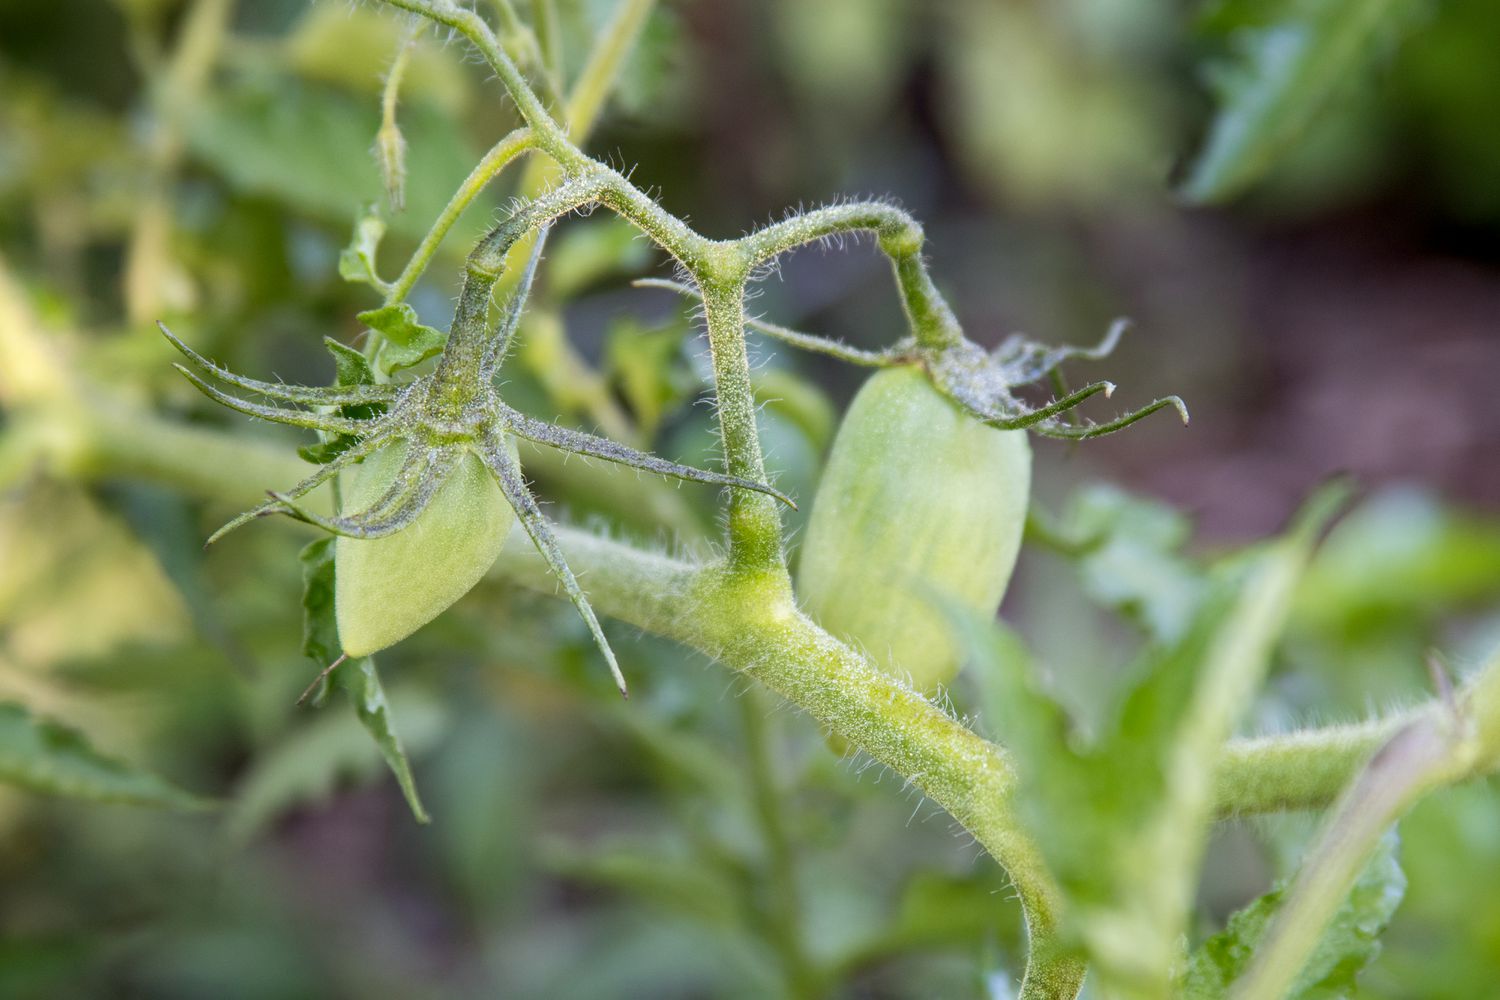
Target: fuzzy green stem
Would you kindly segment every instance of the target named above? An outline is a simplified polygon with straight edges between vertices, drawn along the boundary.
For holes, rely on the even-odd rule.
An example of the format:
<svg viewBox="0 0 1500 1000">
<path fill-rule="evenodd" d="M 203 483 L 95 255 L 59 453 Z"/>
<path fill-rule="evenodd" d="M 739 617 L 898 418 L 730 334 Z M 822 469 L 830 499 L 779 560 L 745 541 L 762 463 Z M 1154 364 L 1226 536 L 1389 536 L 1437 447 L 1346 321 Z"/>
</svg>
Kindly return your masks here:
<svg viewBox="0 0 1500 1000">
<path fill-rule="evenodd" d="M 1220 758 L 1215 777 L 1216 816 L 1226 818 L 1284 811 L 1316 809 L 1327 806 L 1385 740 L 1407 720 L 1407 714 L 1393 717 L 1230 741 Z"/>
<path fill-rule="evenodd" d="M 482 374 L 482 364 L 491 336 L 488 314 L 491 292 L 505 269 L 510 250 L 523 238 L 529 236 L 555 219 L 596 200 L 605 179 L 602 171 L 586 170 L 536 199 L 522 205 L 488 232 L 470 254 L 466 263 L 465 276 L 449 337 L 436 373 L 439 380 L 451 389 L 455 398 L 472 398 Z"/>
<path fill-rule="evenodd" d="M 761 266 L 789 250 L 815 241 L 862 232 L 875 232 L 881 251 L 891 260 L 899 292 L 912 333 L 923 347 L 939 350 L 959 344 L 963 338 L 961 328 L 949 305 L 932 281 L 921 255 L 925 237 L 921 224 L 903 210 L 884 202 L 872 201 L 831 206 L 798 215 L 755 232 L 742 241 L 751 257 L 752 266 Z"/>
<path fill-rule="evenodd" d="M 509 163 L 534 145 L 530 130 L 524 126 L 509 133 L 493 146 L 456 191 L 419 245 L 402 272 L 393 283 L 385 299 L 385 304 L 390 305 L 404 300 L 428 265 L 446 235 L 474 199 Z"/>
<path fill-rule="evenodd" d="M 704 287 L 705 314 L 714 373 L 720 432 L 728 473 L 758 482 L 766 482 L 766 473 L 759 443 L 754 398 L 744 337 L 743 275 L 730 275 Z M 772 498 L 745 490 L 732 490 L 729 509 L 730 562 L 737 570 L 770 575 L 784 594 L 790 595 L 790 584 L 783 558 L 780 517 Z"/>
</svg>

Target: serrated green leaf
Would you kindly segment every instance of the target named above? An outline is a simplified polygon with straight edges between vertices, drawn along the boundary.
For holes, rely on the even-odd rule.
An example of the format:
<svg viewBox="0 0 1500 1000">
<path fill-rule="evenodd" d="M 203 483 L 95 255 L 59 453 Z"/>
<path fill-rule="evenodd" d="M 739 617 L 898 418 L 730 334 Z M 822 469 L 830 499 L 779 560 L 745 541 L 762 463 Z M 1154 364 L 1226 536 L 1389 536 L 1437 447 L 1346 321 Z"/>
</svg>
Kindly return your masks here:
<svg viewBox="0 0 1500 1000">
<path fill-rule="evenodd" d="M 0 703 L 0 781 L 36 792 L 102 802 L 185 809 L 211 808 L 213 803 L 182 790 L 157 775 L 97 751 L 82 732 L 57 723 L 36 718 L 23 705 Z"/>
<path fill-rule="evenodd" d="M 385 287 L 376 270 L 377 255 L 379 244 L 386 230 L 386 224 L 372 205 L 368 206 L 365 211 L 356 221 L 350 243 L 341 251 L 338 261 L 339 276 L 349 282 L 368 284 L 377 288 Z"/>
<path fill-rule="evenodd" d="M 1180 190 L 1187 199 L 1200 203 L 1221 202 L 1242 193 L 1265 175 L 1283 155 L 1300 142 L 1332 98 L 1416 21 L 1414 14 L 1425 7 L 1423 0 L 1286 0 L 1267 15 L 1265 5 L 1253 5 L 1254 24 L 1237 24 L 1221 12 L 1214 18 L 1228 30 L 1233 57 L 1215 68 L 1219 108 L 1203 147 Z"/>
<path fill-rule="evenodd" d="M 420 323 L 414 308 L 407 303 L 401 302 L 360 313 L 357 318 L 385 338 L 376 361 L 382 371 L 388 374 L 400 369 L 411 367 L 442 352 L 447 338 L 446 334 Z"/>
<path fill-rule="evenodd" d="M 1212 769 L 1220 749 L 1263 676 L 1313 538 L 1342 493 L 1333 489 L 1317 495 L 1288 536 L 1223 566 L 1197 604 L 1190 624 L 1176 641 L 1149 645 L 1133 672 L 1137 679 L 1091 745 L 1075 747 L 1064 711 L 1041 690 L 1034 667 L 1019 640 L 984 621 L 969 621 L 963 631 L 984 696 L 984 709 L 1015 756 L 1021 779 L 1016 808 L 1071 903 L 1070 934 L 1091 954 L 1103 980 L 1145 996 L 1164 990 L 1185 923 L 1210 809 Z"/>
<path fill-rule="evenodd" d="M 375 383 L 375 376 L 368 360 L 362 353 L 330 337 L 324 337 L 324 345 L 333 357 L 335 364 L 335 385 L 340 386 L 367 385 Z"/>
<path fill-rule="evenodd" d="M 374 741 L 387 765 L 394 775 L 413 814 L 420 824 L 431 821 L 420 799 L 407 755 L 395 730 L 394 719 L 372 657 L 348 659 L 334 670 L 326 683 L 348 694 L 361 724 Z M 336 659 L 339 644 L 334 605 L 335 584 L 334 537 L 324 537 L 307 544 L 299 556 L 303 568 L 304 652 L 322 667 Z"/>
<path fill-rule="evenodd" d="M 1287 1000 L 1332 1000 L 1352 995 L 1357 975 L 1380 953 L 1379 941 L 1405 891 L 1406 879 L 1396 857 L 1397 839 L 1394 833 L 1387 835 L 1324 933 Z M 1231 916 L 1224 930 L 1206 941 L 1190 958 L 1181 986 L 1182 1000 L 1223 1000 L 1236 979 L 1243 974 L 1273 918 L 1285 902 L 1290 884 L 1283 882 Z"/>
</svg>

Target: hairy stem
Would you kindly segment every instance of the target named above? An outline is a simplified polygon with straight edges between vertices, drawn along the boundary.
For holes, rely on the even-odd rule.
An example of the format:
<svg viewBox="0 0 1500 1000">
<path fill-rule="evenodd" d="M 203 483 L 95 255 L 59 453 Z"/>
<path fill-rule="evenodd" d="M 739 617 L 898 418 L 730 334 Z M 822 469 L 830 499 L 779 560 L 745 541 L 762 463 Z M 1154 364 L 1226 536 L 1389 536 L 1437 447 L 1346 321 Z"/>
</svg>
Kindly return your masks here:
<svg viewBox="0 0 1500 1000">
<path fill-rule="evenodd" d="M 830 206 L 798 215 L 755 232 L 741 240 L 756 267 L 796 247 L 824 239 L 862 232 L 873 232 L 883 253 L 891 260 L 899 292 L 913 334 L 922 346 L 939 350 L 962 342 L 962 330 L 953 312 L 932 281 L 920 254 L 926 237 L 919 222 L 903 210 L 885 202 L 873 201 Z"/>
<path fill-rule="evenodd" d="M 523 126 L 508 134 L 495 144 L 468 176 L 449 201 L 398 277 L 393 283 L 385 299 L 385 304 L 390 305 L 404 300 L 435 254 L 443 239 L 473 200 L 511 161 L 534 146 L 530 130 Z"/>
<path fill-rule="evenodd" d="M 720 432 L 729 474 L 758 482 L 767 481 L 758 437 L 753 390 L 744 338 L 743 276 L 733 276 L 727 281 L 721 280 L 704 288 L 705 313 L 714 373 Z M 790 596 L 790 585 L 783 558 L 779 513 L 770 497 L 743 490 L 733 490 L 729 510 L 730 563 L 738 569 L 772 575 L 784 593 Z"/>
</svg>

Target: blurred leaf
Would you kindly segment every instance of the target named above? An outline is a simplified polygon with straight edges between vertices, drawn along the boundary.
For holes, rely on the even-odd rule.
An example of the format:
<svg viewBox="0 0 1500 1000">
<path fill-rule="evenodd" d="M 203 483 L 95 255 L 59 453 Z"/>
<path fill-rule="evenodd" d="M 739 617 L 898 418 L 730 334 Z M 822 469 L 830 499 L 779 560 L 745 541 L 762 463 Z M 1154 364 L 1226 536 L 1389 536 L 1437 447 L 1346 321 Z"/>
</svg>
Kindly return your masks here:
<svg viewBox="0 0 1500 1000">
<path fill-rule="evenodd" d="M 1381 622 L 1398 613 L 1433 613 L 1458 605 L 1494 599 L 1500 592 L 1500 526 L 1491 521 L 1449 510 L 1434 495 L 1414 489 L 1391 489 L 1369 498 L 1336 526 L 1311 566 L 1297 597 L 1297 621 L 1321 627 L 1334 627 L 1359 619 Z"/>
<path fill-rule="evenodd" d="M 358 720 L 348 714 L 324 712 L 280 739 L 275 746 L 257 757 L 240 783 L 226 818 L 226 831 L 232 840 L 246 842 L 285 812 L 298 806 L 326 799 L 344 778 L 366 782 L 379 772 L 383 762 L 382 753 Z M 392 698 L 402 715 L 406 746 L 415 753 L 434 745 L 445 727 L 446 713 L 438 702 L 411 689 Z"/>
<path fill-rule="evenodd" d="M 856 942 L 837 959 L 837 964 L 846 969 L 856 969 L 891 955 L 920 949 L 949 946 L 963 942 L 988 941 L 997 927 L 1005 924 L 1004 917 L 993 904 L 994 887 L 988 881 L 972 878 L 957 878 L 933 872 L 917 872 L 903 887 L 895 918 L 865 940 Z"/>
<path fill-rule="evenodd" d="M 448 883 L 476 914 L 488 915 L 501 911 L 527 912 L 527 893 L 517 891 L 517 882 L 533 866 L 529 853 L 534 795 L 531 779 L 538 776 L 540 754 L 518 721 L 501 711 L 486 710 L 488 699 L 471 698 L 445 731 L 443 744 L 424 766 L 429 796 L 442 820 L 431 831 Z"/>
<path fill-rule="evenodd" d="M 0 497 L 0 628 L 5 635 L 6 653 L 20 664 L 34 665 L 101 656 L 133 643 L 166 645 L 181 639 L 188 629 L 189 615 L 181 596 L 151 551 L 110 511 L 80 487 L 43 480 L 13 495 Z"/>
<path fill-rule="evenodd" d="M 1446 0 L 1436 6 L 1435 20 L 1403 45 L 1393 77 L 1394 105 L 1399 109 L 1404 137 L 1417 139 L 1422 177 L 1433 179 L 1431 194 L 1443 199 L 1447 209 L 1466 221 L 1492 225 L 1500 218 L 1500 131 L 1487 126 L 1494 120 L 1494 95 L 1500 92 L 1500 61 L 1493 56 L 1500 39 L 1500 6 L 1489 0 Z"/>
<path fill-rule="evenodd" d="M 655 255 L 651 243 L 641 239 L 639 231 L 619 217 L 609 216 L 591 219 L 561 228 L 549 239 L 546 278 L 548 294 L 553 301 L 569 301 L 599 282 L 618 275 L 637 273 L 648 265 Z"/>
<path fill-rule="evenodd" d="M 1339 91 L 1364 72 L 1412 26 L 1427 0 L 1283 0 L 1271 6 L 1233 0 L 1219 5 L 1205 20 L 1205 25 L 1227 34 L 1232 57 L 1211 67 L 1219 108 L 1203 147 L 1181 188 L 1184 196 L 1197 203 L 1222 202 L 1242 193 L 1264 176 L 1291 148 L 1303 141 L 1311 125 Z"/>
<path fill-rule="evenodd" d="M 0 704 L 0 780 L 32 791 L 102 802 L 185 809 L 211 808 L 213 803 L 183 791 L 162 778 L 96 751 L 83 734 L 63 725 L 35 718 L 25 707 L 11 703 Z"/>
<path fill-rule="evenodd" d="M 672 118 L 692 92 L 688 61 L 684 56 L 684 32 L 679 14 L 670 7 L 658 4 L 651 11 L 613 89 L 613 100 L 625 114 L 649 119 L 658 125 Z"/>
<path fill-rule="evenodd" d="M 1164 985 L 1181 934 L 1207 826 L 1211 777 L 1215 756 L 1262 679 L 1313 538 L 1343 494 L 1333 488 L 1315 496 L 1287 537 L 1219 567 L 1181 637 L 1149 646 L 1134 672 L 1138 679 L 1096 739 L 1081 747 L 1062 708 L 1043 690 L 1024 646 L 1015 636 L 985 621 L 955 614 L 971 652 L 985 713 L 1015 755 L 1021 781 L 1017 807 L 1071 903 L 1071 931 L 1097 962 L 1102 978 L 1148 992 Z M 1178 538 L 1169 520 L 1157 519 L 1154 530 L 1143 522 L 1143 534 L 1159 543 Z"/>
<path fill-rule="evenodd" d="M 1406 878 L 1396 858 L 1397 836 L 1388 834 L 1327 928 L 1286 1000 L 1337 1000 L 1354 994 L 1356 977 L 1380 952 L 1379 936 L 1384 932 L 1405 892 Z M 1231 916 L 1224 930 L 1206 941 L 1190 958 L 1182 987 L 1183 1000 L 1223 1000 L 1235 980 L 1246 970 L 1270 922 L 1286 900 L 1289 884 L 1280 882 L 1271 890 Z"/>
<path fill-rule="evenodd" d="M 623 396 L 644 436 L 649 439 L 660 427 L 665 416 L 677 408 L 697 387 L 697 381 L 682 362 L 682 347 L 688 331 L 685 324 L 677 322 L 658 328 L 647 328 L 632 317 L 625 316 L 616 320 L 609 329 L 605 352 L 605 374 Z"/>
<path fill-rule="evenodd" d="M 352 6 L 336 0 L 313 3 L 285 41 L 285 52 L 290 66 L 305 78 L 329 82 L 356 94 L 372 97 L 379 95 L 397 47 L 406 43 L 404 19 L 372 7 Z M 402 101 L 429 102 L 450 116 L 462 111 L 468 102 L 468 89 L 460 60 L 441 46 L 418 43 L 413 47 L 402 82 Z"/>
<path fill-rule="evenodd" d="M 382 283 L 376 270 L 376 264 L 378 247 L 386 229 L 385 223 L 372 204 L 357 220 L 350 243 L 341 251 L 338 261 L 339 276 L 349 282 L 369 284 L 378 288 Z"/>
<path fill-rule="evenodd" d="M 1169 93 L 1165 84 L 1148 71 L 1155 54 L 1151 50 L 1114 52 L 1088 43 L 1088 16 L 1071 17 L 1069 7 L 1088 11 L 1106 4 L 996 3 L 986 0 L 968 0 L 943 4 L 946 36 L 936 69 L 946 86 L 941 110 L 959 155 L 971 174 L 1007 203 L 1119 205 L 1129 189 L 1146 190 L 1159 184 L 1159 151 L 1168 147 Z M 1160 0 L 1135 0 L 1134 7 L 1144 8 L 1134 20 L 1147 25 L 1171 23 L 1155 12 Z"/>
<path fill-rule="evenodd" d="M 785 51 L 784 64 L 793 84 L 810 98 L 804 106 L 832 114 L 845 121 L 867 120 L 888 110 L 892 90 L 899 86 L 904 76 L 896 70 L 908 60 L 914 39 L 902 28 L 905 15 L 895 0 L 823 0 L 812 5 L 801 0 L 779 0 L 772 8 L 779 42 Z"/>
<path fill-rule="evenodd" d="M 413 307 L 404 301 L 359 313 L 357 319 L 384 336 L 385 340 L 377 356 L 377 363 L 385 373 L 389 374 L 400 369 L 412 367 L 440 353 L 446 342 L 446 334 L 420 323 Z"/>
<path fill-rule="evenodd" d="M 1077 542 L 1082 553 L 1078 560 L 1084 590 L 1099 603 L 1136 619 L 1151 637 L 1167 643 L 1182 638 L 1198 608 L 1204 588 L 1203 574 L 1179 553 L 1190 533 L 1189 520 L 1180 512 L 1160 502 L 1126 493 L 1115 486 L 1095 485 L 1073 495 L 1061 531 Z"/>
<path fill-rule="evenodd" d="M 735 926 L 740 920 L 737 903 L 740 894 L 731 882 L 705 865 L 682 858 L 661 857 L 655 847 L 621 845 L 606 849 L 591 848 L 587 851 L 555 843 L 544 850 L 543 861 L 550 870 L 565 877 L 617 890 L 685 915 L 723 926 Z"/>
<path fill-rule="evenodd" d="M 273 198 L 297 212 L 342 223 L 382 196 L 384 186 L 368 150 L 379 125 L 377 101 L 359 100 L 282 75 L 236 79 L 220 91 L 202 96 L 188 122 L 187 140 L 193 154 L 246 194 Z M 409 142 L 408 210 L 388 221 L 389 229 L 409 239 L 420 239 L 478 159 L 452 119 L 414 107 L 403 112 L 403 130 Z"/>
<path fill-rule="evenodd" d="M 385 761 L 395 776 L 409 807 L 419 823 L 429 823 L 430 819 L 421 802 L 407 756 L 395 731 L 393 718 L 372 657 L 346 659 L 329 677 L 332 686 L 347 692 L 354 706 L 358 719 L 373 739 Z M 335 584 L 334 537 L 324 537 L 309 543 L 300 554 L 304 580 L 304 628 L 303 651 L 321 667 L 335 661 L 339 648 L 335 611 Z"/>
<path fill-rule="evenodd" d="M 831 442 L 839 419 L 838 413 L 824 391 L 810 380 L 786 369 L 767 367 L 755 373 L 753 382 L 756 401 L 783 414 L 799 427 L 814 451 L 821 454 Z"/>
</svg>

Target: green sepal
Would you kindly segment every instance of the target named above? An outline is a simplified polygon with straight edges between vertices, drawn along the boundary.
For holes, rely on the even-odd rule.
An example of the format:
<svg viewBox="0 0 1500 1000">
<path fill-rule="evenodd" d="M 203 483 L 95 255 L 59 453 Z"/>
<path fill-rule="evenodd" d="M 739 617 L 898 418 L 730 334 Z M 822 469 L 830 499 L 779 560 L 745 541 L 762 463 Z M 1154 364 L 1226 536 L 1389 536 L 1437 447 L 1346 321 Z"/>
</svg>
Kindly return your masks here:
<svg viewBox="0 0 1500 1000">
<path fill-rule="evenodd" d="M 383 373 L 389 374 L 397 370 L 414 366 L 442 352 L 447 340 L 447 334 L 419 323 L 415 310 L 408 303 L 400 302 L 359 313 L 357 318 L 385 339 L 376 361 Z"/>
<path fill-rule="evenodd" d="M 429 823 L 430 818 L 421 801 L 408 759 L 396 731 L 393 716 L 372 657 L 347 659 L 329 674 L 315 698 L 315 703 L 321 703 L 333 687 L 343 690 L 353 702 L 358 719 L 375 742 L 398 783 L 411 811 L 419 823 Z M 339 654 L 340 646 L 335 616 L 335 583 L 334 538 L 330 536 L 311 541 L 300 553 L 304 584 L 303 606 L 304 614 L 303 652 L 322 667 L 334 661 Z"/>
</svg>

